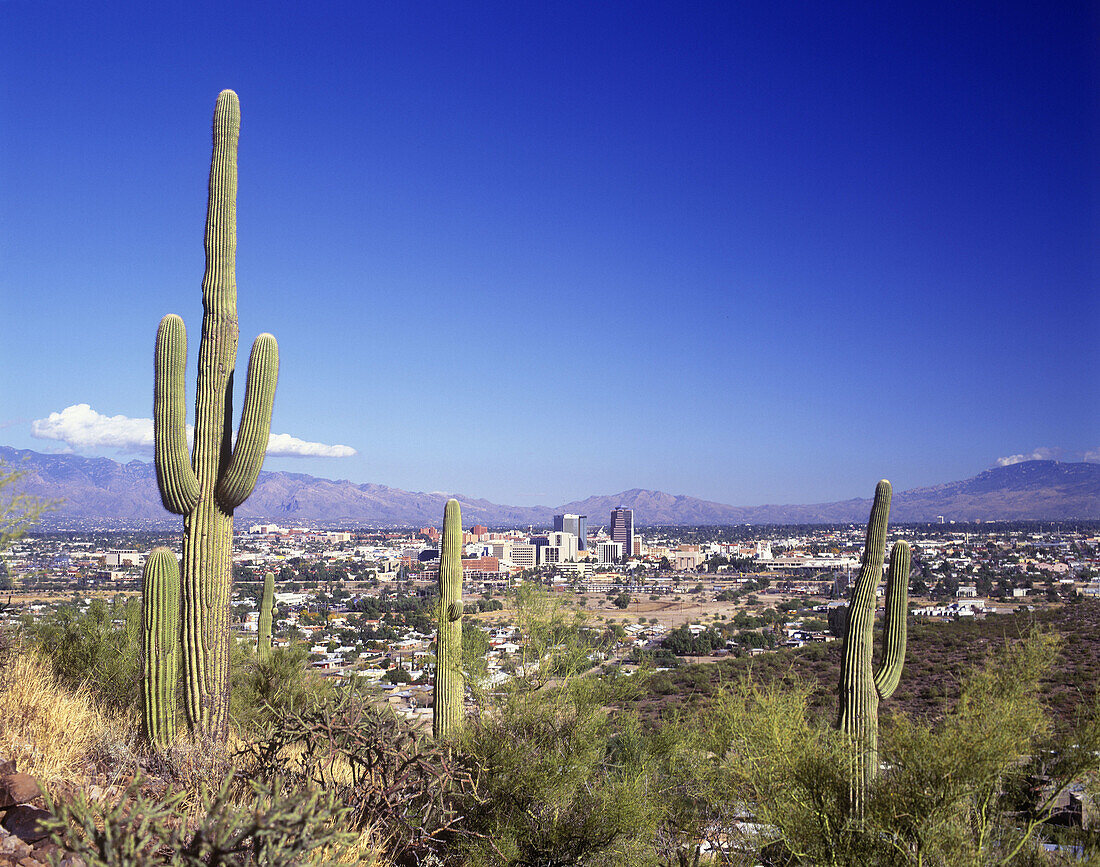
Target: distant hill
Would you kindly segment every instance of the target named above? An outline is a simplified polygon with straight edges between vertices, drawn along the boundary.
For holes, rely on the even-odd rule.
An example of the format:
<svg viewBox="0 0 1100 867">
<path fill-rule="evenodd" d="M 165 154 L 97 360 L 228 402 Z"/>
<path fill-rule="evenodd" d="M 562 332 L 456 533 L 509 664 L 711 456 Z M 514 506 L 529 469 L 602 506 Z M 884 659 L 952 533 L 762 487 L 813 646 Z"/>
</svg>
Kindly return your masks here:
<svg viewBox="0 0 1100 867">
<path fill-rule="evenodd" d="M 935 521 L 939 515 L 954 521 L 1100 519 L 1100 464 L 1032 461 L 988 470 L 970 479 L 895 493 L 890 519 L 899 522 Z M 548 525 L 555 513 L 570 512 L 589 515 L 591 524 L 603 522 L 617 505 L 633 508 L 637 525 L 723 525 L 745 523 L 837 523 L 866 521 L 871 506 L 868 498 L 810 505 L 735 506 L 656 491 L 635 489 L 611 495 L 595 496 L 554 507 L 506 506 L 459 494 L 465 523 L 498 526 Z M 414 492 L 369 483 L 359 484 L 285 472 L 262 472 L 253 495 L 236 512 L 241 518 L 290 522 L 387 526 L 422 526 L 440 523 L 447 494 Z M 27 471 L 26 492 L 64 502 L 46 523 L 77 519 L 112 519 L 129 522 L 172 518 L 161 508 L 153 465 L 137 460 L 122 464 L 110 459 L 40 453 L 0 446 L 0 458 Z"/>
</svg>

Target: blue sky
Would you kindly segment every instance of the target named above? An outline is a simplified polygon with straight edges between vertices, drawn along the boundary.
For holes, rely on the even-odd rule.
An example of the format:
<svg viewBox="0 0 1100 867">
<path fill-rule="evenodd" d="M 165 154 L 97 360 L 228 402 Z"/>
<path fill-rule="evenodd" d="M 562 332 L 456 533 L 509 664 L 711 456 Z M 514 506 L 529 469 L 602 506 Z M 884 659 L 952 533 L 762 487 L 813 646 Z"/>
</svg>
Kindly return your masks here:
<svg viewBox="0 0 1100 867">
<path fill-rule="evenodd" d="M 1098 74 L 1095 11 L 1090 3 L 519 3 L 119 4 L 7 0 L 0 5 L 0 444 L 148 460 L 141 420 L 152 416 L 152 346 L 159 317 L 175 311 L 188 323 L 192 390 L 201 318 L 202 238 L 213 100 L 227 86 L 241 96 L 238 278 L 242 370 L 253 335 L 268 330 L 279 339 L 282 363 L 272 430 L 304 441 L 283 451 L 356 451 L 343 457 L 269 456 L 266 468 L 547 505 L 641 486 L 731 503 L 806 502 L 869 495 L 880 476 L 901 489 L 966 477 L 1013 456 L 1100 457 L 1098 257 Z"/>
</svg>

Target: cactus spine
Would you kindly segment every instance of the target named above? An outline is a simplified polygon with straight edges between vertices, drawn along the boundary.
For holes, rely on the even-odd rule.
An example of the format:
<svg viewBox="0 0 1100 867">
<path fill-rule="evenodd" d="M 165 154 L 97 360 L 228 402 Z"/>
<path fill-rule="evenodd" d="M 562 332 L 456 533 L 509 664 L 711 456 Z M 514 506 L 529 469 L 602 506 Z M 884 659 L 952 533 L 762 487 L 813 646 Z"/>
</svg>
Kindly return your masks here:
<svg viewBox="0 0 1100 867">
<path fill-rule="evenodd" d="M 439 606 L 437 614 L 437 658 L 433 702 L 433 733 L 437 740 L 449 738 L 461 730 L 464 719 L 464 687 L 462 669 L 462 621 L 463 606 L 461 595 L 463 573 L 461 560 L 462 538 L 460 506 L 456 499 L 448 499 L 445 508 L 439 572 Z"/>
<path fill-rule="evenodd" d="M 167 548 L 157 547 L 147 558 L 143 572 L 143 599 L 141 624 L 143 667 L 143 723 L 145 736 L 150 744 L 163 747 L 170 744 L 175 734 L 176 690 L 178 675 L 180 640 L 179 600 L 180 594 L 180 572 L 176 555 Z"/>
<path fill-rule="evenodd" d="M 274 576 L 269 570 L 265 575 L 263 591 L 258 624 L 258 638 L 257 655 L 261 660 L 267 658 L 271 651 L 271 639 L 273 618 Z"/>
<path fill-rule="evenodd" d="M 154 416 L 155 462 L 162 502 L 167 510 L 184 516 L 182 601 L 183 613 L 183 657 L 187 716 L 192 732 L 219 740 L 226 736 L 228 718 L 232 513 L 251 493 L 265 455 L 278 370 L 278 347 L 271 334 L 261 334 L 254 342 L 248 367 L 244 405 L 235 447 L 232 436 L 232 389 L 238 342 L 235 271 L 237 163 L 240 112 L 237 94 L 227 89 L 218 96 L 215 110 L 205 238 L 206 268 L 202 285 L 204 314 L 199 352 L 194 447 L 189 460 L 186 439 L 184 377 L 187 338 L 181 317 L 169 314 L 161 321 L 156 340 Z"/>
<path fill-rule="evenodd" d="M 877 587 L 882 574 L 891 492 L 890 482 L 882 479 L 877 486 L 870 517 L 860 573 L 851 592 L 839 687 L 839 729 L 849 737 L 852 749 L 851 794 L 853 812 L 862 817 L 869 787 L 878 771 L 878 702 L 892 695 L 900 679 L 905 656 L 907 617 L 907 599 L 910 552 L 907 542 L 899 541 L 892 549 L 887 577 L 886 606 L 884 626 L 885 648 L 879 669 L 872 672 L 873 634 Z"/>
</svg>

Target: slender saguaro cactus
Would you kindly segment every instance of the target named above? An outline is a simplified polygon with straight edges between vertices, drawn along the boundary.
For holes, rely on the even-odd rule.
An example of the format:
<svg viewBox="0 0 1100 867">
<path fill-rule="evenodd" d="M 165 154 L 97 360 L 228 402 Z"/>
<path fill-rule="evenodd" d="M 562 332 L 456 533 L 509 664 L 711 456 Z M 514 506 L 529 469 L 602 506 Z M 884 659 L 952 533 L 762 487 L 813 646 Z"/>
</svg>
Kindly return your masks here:
<svg viewBox="0 0 1100 867">
<path fill-rule="evenodd" d="M 150 744 L 163 747 L 171 743 L 175 733 L 176 694 L 180 648 L 180 620 L 179 616 L 180 576 L 179 565 L 175 554 L 166 547 L 157 547 L 148 557 L 143 570 L 142 641 L 143 669 L 143 724 L 145 737 Z"/>
<path fill-rule="evenodd" d="M 206 268 L 202 285 L 204 314 L 199 352 L 194 447 L 188 460 L 185 418 L 184 372 L 186 361 L 186 334 L 181 317 L 170 314 L 161 321 L 156 340 L 154 420 L 155 462 L 162 502 L 167 510 L 184 516 L 182 601 L 183 605 L 183 656 L 187 715 L 192 732 L 218 740 L 226 737 L 228 716 L 232 519 L 234 510 L 251 494 L 265 455 L 278 370 L 278 347 L 271 334 L 261 334 L 254 342 L 248 367 L 244 406 L 235 445 L 232 436 L 233 379 L 238 343 L 235 272 L 237 163 L 240 112 L 237 94 L 227 89 L 218 96 L 215 110 L 205 238 Z"/>
<path fill-rule="evenodd" d="M 910 552 L 907 542 L 900 541 L 892 548 L 887 579 L 884 653 L 878 670 L 872 672 L 873 634 L 877 587 L 881 578 L 891 494 L 890 482 L 882 479 L 877 486 L 869 521 L 861 569 L 850 598 L 839 689 L 839 729 L 849 736 L 852 749 L 852 778 L 851 793 L 853 812 L 862 817 L 868 789 L 878 770 L 878 702 L 892 695 L 900 680 L 905 655 L 907 618 L 907 599 Z"/>
<path fill-rule="evenodd" d="M 273 617 L 274 587 L 274 577 L 273 572 L 268 571 L 265 575 L 263 591 L 258 624 L 258 639 L 257 654 L 260 659 L 265 659 L 270 654 L 272 645 L 271 641 Z"/>
<path fill-rule="evenodd" d="M 433 703 L 433 734 L 438 741 L 447 738 L 461 731 L 464 719 L 464 687 L 462 669 L 462 621 L 463 606 L 461 595 L 463 573 L 461 560 L 462 544 L 461 516 L 459 502 L 453 498 L 446 501 L 439 571 L 439 600 L 437 635 L 437 659 Z"/>
</svg>

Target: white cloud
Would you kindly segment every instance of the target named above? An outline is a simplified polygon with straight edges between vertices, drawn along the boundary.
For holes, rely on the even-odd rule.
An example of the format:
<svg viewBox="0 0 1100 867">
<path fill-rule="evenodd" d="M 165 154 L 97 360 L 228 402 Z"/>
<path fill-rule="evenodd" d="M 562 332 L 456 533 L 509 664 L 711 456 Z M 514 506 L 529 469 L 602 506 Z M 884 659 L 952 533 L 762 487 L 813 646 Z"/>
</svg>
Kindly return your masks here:
<svg viewBox="0 0 1100 867">
<path fill-rule="evenodd" d="M 1036 447 L 1031 454 L 1017 454 L 997 458 L 996 465 L 1000 467 L 1008 466 L 1031 460 L 1053 460 L 1058 458 L 1062 454 L 1062 448 Z"/>
<path fill-rule="evenodd" d="M 95 411 L 87 404 L 78 404 L 50 414 L 46 419 L 36 419 L 31 422 L 31 434 L 34 438 L 62 441 L 75 450 L 113 448 L 123 452 L 152 452 L 154 446 L 152 420 L 130 418 L 122 415 L 106 416 Z"/>
<path fill-rule="evenodd" d="M 31 422 L 31 435 L 36 438 L 63 442 L 73 451 L 112 448 L 124 453 L 152 453 L 154 446 L 152 419 L 102 415 L 86 404 L 77 404 Z M 283 457 L 347 457 L 357 454 L 356 450 L 346 445 L 328 445 L 316 442 L 308 442 L 287 434 L 270 434 L 267 455 Z M 193 436 L 193 427 L 188 424 L 187 431 L 189 441 Z"/>
<path fill-rule="evenodd" d="M 1086 462 L 1100 463 L 1100 448 L 1097 449 L 1085 451 L 1081 459 Z"/>
<path fill-rule="evenodd" d="M 308 442 L 286 434 L 271 434 L 268 441 L 267 454 L 273 456 L 330 457 L 340 458 L 353 456 L 357 453 L 355 449 L 341 444 L 331 445 L 315 442 Z"/>
</svg>

